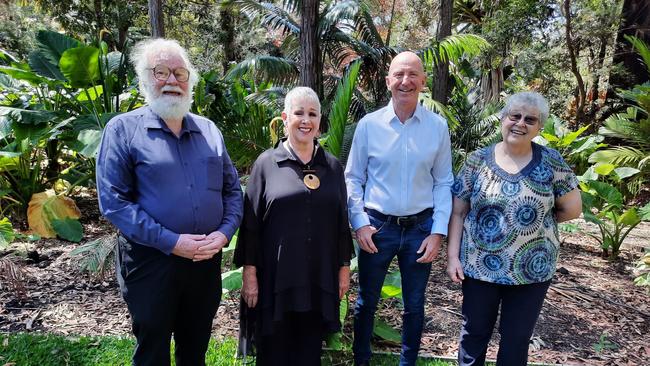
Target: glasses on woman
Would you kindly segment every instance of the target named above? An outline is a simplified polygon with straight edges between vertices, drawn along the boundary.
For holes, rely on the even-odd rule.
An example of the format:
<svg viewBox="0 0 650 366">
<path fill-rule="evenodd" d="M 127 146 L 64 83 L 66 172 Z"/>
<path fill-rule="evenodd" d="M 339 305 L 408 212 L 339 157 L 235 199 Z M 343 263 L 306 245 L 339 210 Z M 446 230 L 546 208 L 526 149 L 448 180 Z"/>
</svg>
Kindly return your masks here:
<svg viewBox="0 0 650 366">
<path fill-rule="evenodd" d="M 181 67 L 172 69 L 164 65 L 156 65 L 155 67 L 148 69 L 152 71 L 155 79 L 162 81 L 167 81 L 172 73 L 177 81 L 182 82 L 187 82 L 189 79 L 189 71 L 185 68 Z"/>
<path fill-rule="evenodd" d="M 530 125 L 535 125 L 539 122 L 539 118 L 535 116 L 523 115 L 521 113 L 517 112 L 512 112 L 508 113 L 507 118 L 512 122 L 518 123 L 522 118 L 523 117 L 525 124 Z"/>
</svg>

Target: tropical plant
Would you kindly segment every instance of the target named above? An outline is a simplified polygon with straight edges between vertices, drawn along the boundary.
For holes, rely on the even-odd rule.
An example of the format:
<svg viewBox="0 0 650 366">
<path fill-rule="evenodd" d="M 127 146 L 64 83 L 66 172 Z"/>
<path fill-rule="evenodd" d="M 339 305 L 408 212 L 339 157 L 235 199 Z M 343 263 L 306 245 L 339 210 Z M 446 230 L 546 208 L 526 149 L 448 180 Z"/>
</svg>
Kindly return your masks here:
<svg viewBox="0 0 650 366">
<path fill-rule="evenodd" d="M 59 33 L 42 30 L 36 36 L 37 48 L 30 53 L 27 62 L 10 61 L 8 66 L 0 66 L 0 90 L 4 91 L 0 98 L 0 179 L 2 211 L 12 214 L 19 222 L 23 222 L 25 211 L 34 194 L 54 186 L 68 195 L 75 186 L 93 182 L 94 172 L 94 158 L 100 139 L 102 129 L 109 119 L 121 112 L 136 107 L 138 93 L 125 93 L 129 84 L 129 75 L 125 55 L 119 52 L 109 52 L 107 45 L 101 41 L 96 46 L 83 44 L 79 41 Z"/>
<path fill-rule="evenodd" d="M 646 249 L 644 256 L 638 261 L 634 270 L 634 273 L 636 277 L 633 282 L 638 286 L 646 287 L 649 293 L 650 291 L 650 249 Z"/>
<path fill-rule="evenodd" d="M 586 180 L 580 182 L 584 219 L 588 222 L 594 223 L 599 227 L 600 235 L 589 234 L 599 243 L 603 251 L 603 257 L 608 257 L 615 260 L 619 254 L 621 245 L 629 233 L 633 229 L 642 221 L 650 220 L 650 202 L 640 209 L 625 206 L 622 195 L 619 190 L 609 184 L 600 181 Z"/>
<path fill-rule="evenodd" d="M 562 156 L 572 167 L 576 174 L 581 175 L 587 170 L 589 156 L 599 149 L 605 146 L 602 142 L 604 137 L 597 134 L 582 136 L 584 132 L 588 130 L 591 126 L 584 126 L 575 131 L 568 129 L 565 123 L 556 116 L 551 115 L 546 122 L 536 142 L 554 149 L 558 151 Z"/>
<path fill-rule="evenodd" d="M 613 164 L 618 167 L 626 167 L 632 169 L 626 172 L 634 177 L 627 182 L 627 187 L 631 194 L 635 196 L 650 178 L 650 84 L 636 85 L 632 90 L 620 91 L 620 95 L 631 105 L 624 112 L 615 114 L 606 119 L 603 126 L 599 130 L 599 134 L 619 144 L 618 145 L 594 152 L 589 159 L 590 163 Z M 634 37 L 626 36 L 627 40 L 634 46 L 646 66 L 648 72 L 650 75 L 650 50 L 646 44 Z"/>
</svg>

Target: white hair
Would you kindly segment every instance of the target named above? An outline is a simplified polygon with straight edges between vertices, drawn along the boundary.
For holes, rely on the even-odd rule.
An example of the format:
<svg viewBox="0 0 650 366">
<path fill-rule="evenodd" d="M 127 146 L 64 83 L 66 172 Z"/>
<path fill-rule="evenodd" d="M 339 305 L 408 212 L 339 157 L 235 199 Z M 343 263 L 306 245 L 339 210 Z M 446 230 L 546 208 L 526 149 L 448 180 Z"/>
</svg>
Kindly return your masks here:
<svg viewBox="0 0 650 366">
<path fill-rule="evenodd" d="M 298 99 L 305 99 L 310 100 L 319 106 L 318 107 L 319 114 L 321 106 L 318 96 L 314 90 L 308 87 L 301 86 L 294 88 L 287 93 L 284 99 L 284 112 L 289 114 L 293 105 L 294 101 Z"/>
<path fill-rule="evenodd" d="M 547 101 L 540 93 L 534 92 L 520 92 L 514 94 L 507 99 L 506 104 L 501 111 L 501 120 L 507 115 L 514 106 L 524 106 L 536 108 L 540 114 L 539 120 L 541 124 L 544 124 L 549 115 L 549 105 Z"/>
<path fill-rule="evenodd" d="M 150 64 L 155 57 L 164 52 L 168 52 L 172 54 L 180 56 L 184 63 L 186 68 L 189 72 L 189 78 L 188 82 L 190 92 L 199 81 L 199 74 L 190 61 L 186 51 L 176 40 L 160 38 L 154 39 L 149 39 L 138 42 L 133 48 L 130 57 L 132 63 L 138 76 L 140 89 L 143 94 L 146 90 L 146 86 L 151 83 L 153 76 L 149 69 L 155 66 Z"/>
</svg>

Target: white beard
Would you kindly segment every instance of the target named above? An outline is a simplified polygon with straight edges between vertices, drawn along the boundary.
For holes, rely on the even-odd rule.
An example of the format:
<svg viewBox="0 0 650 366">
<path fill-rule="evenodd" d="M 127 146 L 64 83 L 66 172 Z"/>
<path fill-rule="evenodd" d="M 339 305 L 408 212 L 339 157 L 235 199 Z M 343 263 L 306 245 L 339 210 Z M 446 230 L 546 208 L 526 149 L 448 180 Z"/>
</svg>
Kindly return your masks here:
<svg viewBox="0 0 650 366">
<path fill-rule="evenodd" d="M 178 87 L 170 86 L 163 86 L 159 92 L 154 91 L 151 85 L 147 85 L 143 89 L 145 100 L 155 114 L 164 120 L 173 119 L 181 119 L 190 111 L 193 100 L 191 92 L 180 96 L 166 95 L 162 93 L 165 91 L 176 91 L 182 94 L 182 90 Z"/>
</svg>

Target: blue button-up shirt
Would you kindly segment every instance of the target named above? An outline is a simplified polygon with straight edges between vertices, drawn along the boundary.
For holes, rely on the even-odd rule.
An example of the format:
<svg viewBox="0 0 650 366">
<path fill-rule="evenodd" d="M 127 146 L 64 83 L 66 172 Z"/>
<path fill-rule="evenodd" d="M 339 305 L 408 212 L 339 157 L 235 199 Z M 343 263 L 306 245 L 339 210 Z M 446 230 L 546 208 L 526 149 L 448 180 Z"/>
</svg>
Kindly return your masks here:
<svg viewBox="0 0 650 366">
<path fill-rule="evenodd" d="M 450 142 L 446 121 L 439 115 L 427 110 L 418 104 L 412 117 L 402 124 L 396 115 L 391 101 L 387 106 L 363 117 L 360 121 L 356 129 L 345 172 L 348 195 L 348 206 L 351 225 L 356 230 L 371 223 L 363 207 L 376 210 L 386 215 L 403 216 L 415 214 L 428 208 L 434 209 L 431 233 L 447 234 L 447 227 L 451 211 L 452 196 L 449 189 L 453 183 Z"/>
<path fill-rule="evenodd" d="M 176 137 L 161 119 L 148 107 L 143 107 L 113 118 L 105 127 L 97 160 L 96 173 L 100 212 L 129 239 L 139 244 L 154 247 L 167 254 L 171 252 L 181 234 L 208 234 L 218 229 L 230 239 L 240 224 L 243 205 L 243 199 L 237 173 L 225 149 L 222 135 L 215 125 L 207 119 L 193 114 L 187 114 L 184 118 L 180 136 Z"/>
</svg>

